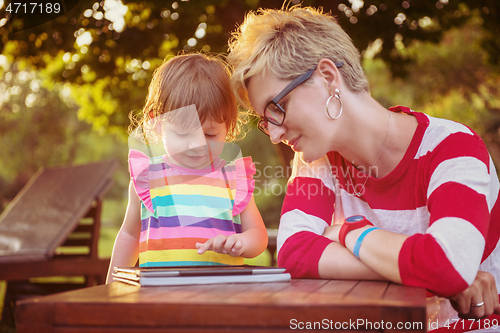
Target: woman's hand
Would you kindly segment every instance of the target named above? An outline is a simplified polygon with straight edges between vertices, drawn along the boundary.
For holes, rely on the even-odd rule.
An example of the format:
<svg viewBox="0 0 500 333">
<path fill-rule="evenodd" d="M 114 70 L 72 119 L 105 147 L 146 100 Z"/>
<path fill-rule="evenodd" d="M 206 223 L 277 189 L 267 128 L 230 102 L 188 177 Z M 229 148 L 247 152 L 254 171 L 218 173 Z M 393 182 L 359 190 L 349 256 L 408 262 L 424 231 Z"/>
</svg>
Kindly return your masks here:
<svg viewBox="0 0 500 333">
<path fill-rule="evenodd" d="M 196 243 L 197 250 L 198 254 L 202 254 L 205 252 L 210 250 L 215 252 L 224 254 L 228 254 L 234 257 L 238 257 L 242 254 L 244 250 L 243 245 L 243 241 L 238 235 L 234 235 L 228 236 L 219 235 L 208 240 L 204 243 Z"/>
<path fill-rule="evenodd" d="M 326 227 L 323 233 L 323 236 L 333 241 L 338 242 L 339 242 L 339 233 L 342 225 L 340 224 L 333 224 L 332 226 Z"/>
<path fill-rule="evenodd" d="M 454 309 L 458 312 L 460 317 L 464 319 L 480 319 L 488 316 L 494 313 L 500 314 L 499 297 L 495 282 L 493 275 L 487 272 L 479 271 L 473 283 L 464 291 L 450 298 L 450 301 Z"/>
</svg>

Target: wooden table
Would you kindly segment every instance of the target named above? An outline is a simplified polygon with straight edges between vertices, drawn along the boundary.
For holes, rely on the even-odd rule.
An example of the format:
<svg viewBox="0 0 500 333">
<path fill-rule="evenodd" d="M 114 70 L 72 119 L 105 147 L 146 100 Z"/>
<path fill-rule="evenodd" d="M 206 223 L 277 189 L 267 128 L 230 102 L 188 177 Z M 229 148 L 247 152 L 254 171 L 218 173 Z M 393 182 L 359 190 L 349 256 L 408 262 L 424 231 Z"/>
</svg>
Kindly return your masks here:
<svg viewBox="0 0 500 333">
<path fill-rule="evenodd" d="M 288 282 L 160 287 L 135 287 L 116 282 L 110 285 L 99 286 L 17 302 L 17 332 L 104 332 L 108 333 L 123 332 L 190 332 L 275 332 L 296 331 L 302 328 L 315 328 L 320 331 L 338 328 L 368 332 L 395 332 L 405 328 L 404 332 L 426 332 L 426 295 L 425 290 L 385 282 L 301 279 Z"/>
</svg>

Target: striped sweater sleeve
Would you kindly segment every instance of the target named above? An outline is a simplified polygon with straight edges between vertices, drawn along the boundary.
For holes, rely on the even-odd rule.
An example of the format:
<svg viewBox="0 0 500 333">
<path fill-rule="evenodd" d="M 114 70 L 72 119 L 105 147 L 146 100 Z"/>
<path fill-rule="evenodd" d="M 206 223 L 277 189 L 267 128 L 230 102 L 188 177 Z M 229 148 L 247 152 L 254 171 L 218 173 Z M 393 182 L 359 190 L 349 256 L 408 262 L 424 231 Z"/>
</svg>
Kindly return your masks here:
<svg viewBox="0 0 500 333">
<path fill-rule="evenodd" d="M 423 287 L 440 296 L 450 297 L 466 289 L 474 280 L 483 256 L 490 219 L 490 214 L 498 196 L 498 181 L 494 167 L 484 144 L 477 134 L 460 124 L 447 125 L 433 124 L 441 121 L 434 118 L 431 123 L 418 155 L 418 163 L 423 164 L 422 171 L 417 180 L 427 193 L 427 208 L 430 215 L 429 226 L 425 233 L 412 235 L 405 241 L 399 255 L 399 268 L 403 284 L 413 286 Z"/>
<path fill-rule="evenodd" d="M 332 241 L 322 235 L 325 228 L 331 224 L 334 208 L 335 195 L 331 175 L 331 167 L 326 157 L 311 164 L 304 164 L 296 154 L 293 172 L 287 187 L 287 191 L 283 205 L 277 242 L 278 248 L 278 266 L 286 268 L 293 278 L 319 278 L 318 267 L 319 260 L 324 250 Z"/>
</svg>

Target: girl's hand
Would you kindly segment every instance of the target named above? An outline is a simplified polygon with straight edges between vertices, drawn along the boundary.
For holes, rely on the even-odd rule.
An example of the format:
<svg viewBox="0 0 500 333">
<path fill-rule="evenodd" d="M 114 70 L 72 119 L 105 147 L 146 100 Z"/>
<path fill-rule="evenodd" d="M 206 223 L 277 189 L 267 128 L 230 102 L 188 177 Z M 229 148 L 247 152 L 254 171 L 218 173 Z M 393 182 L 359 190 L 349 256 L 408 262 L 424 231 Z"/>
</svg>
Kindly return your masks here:
<svg viewBox="0 0 500 333">
<path fill-rule="evenodd" d="M 479 271 L 473 283 L 464 291 L 450 298 L 450 301 L 454 309 L 458 312 L 460 317 L 464 319 L 480 319 L 488 316 L 494 313 L 500 314 L 499 297 L 495 282 L 493 275 L 487 272 Z M 475 305 L 482 305 L 480 306 L 473 306 Z"/>
<path fill-rule="evenodd" d="M 198 254 L 202 254 L 205 252 L 210 250 L 219 253 L 228 254 L 234 257 L 240 256 L 243 252 L 243 241 L 236 235 L 228 236 L 219 235 L 208 240 L 204 243 L 196 243 L 197 250 Z"/>
<path fill-rule="evenodd" d="M 333 241 L 338 242 L 339 242 L 339 233 L 342 225 L 340 224 L 333 224 L 332 226 L 326 227 L 323 233 L 323 236 Z"/>
</svg>

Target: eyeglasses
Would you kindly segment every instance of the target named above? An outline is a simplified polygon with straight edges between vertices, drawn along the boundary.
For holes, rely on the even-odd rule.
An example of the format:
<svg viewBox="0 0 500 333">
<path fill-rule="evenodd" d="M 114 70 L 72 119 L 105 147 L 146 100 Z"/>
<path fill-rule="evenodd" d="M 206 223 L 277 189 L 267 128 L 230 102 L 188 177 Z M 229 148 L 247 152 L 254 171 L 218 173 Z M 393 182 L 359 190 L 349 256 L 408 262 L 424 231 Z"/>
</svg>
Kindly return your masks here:
<svg viewBox="0 0 500 333">
<path fill-rule="evenodd" d="M 289 84 L 275 97 L 268 103 L 264 111 L 264 115 L 258 123 L 258 127 L 261 131 L 267 135 L 269 135 L 268 124 L 270 123 L 277 126 L 281 126 L 284 122 L 286 113 L 283 107 L 278 103 L 282 99 L 293 90 L 312 76 L 312 74 L 316 68 L 316 66 L 305 73 L 301 75 L 296 78 Z M 341 61 L 336 61 L 335 64 L 337 68 L 342 67 L 344 63 Z"/>
</svg>

